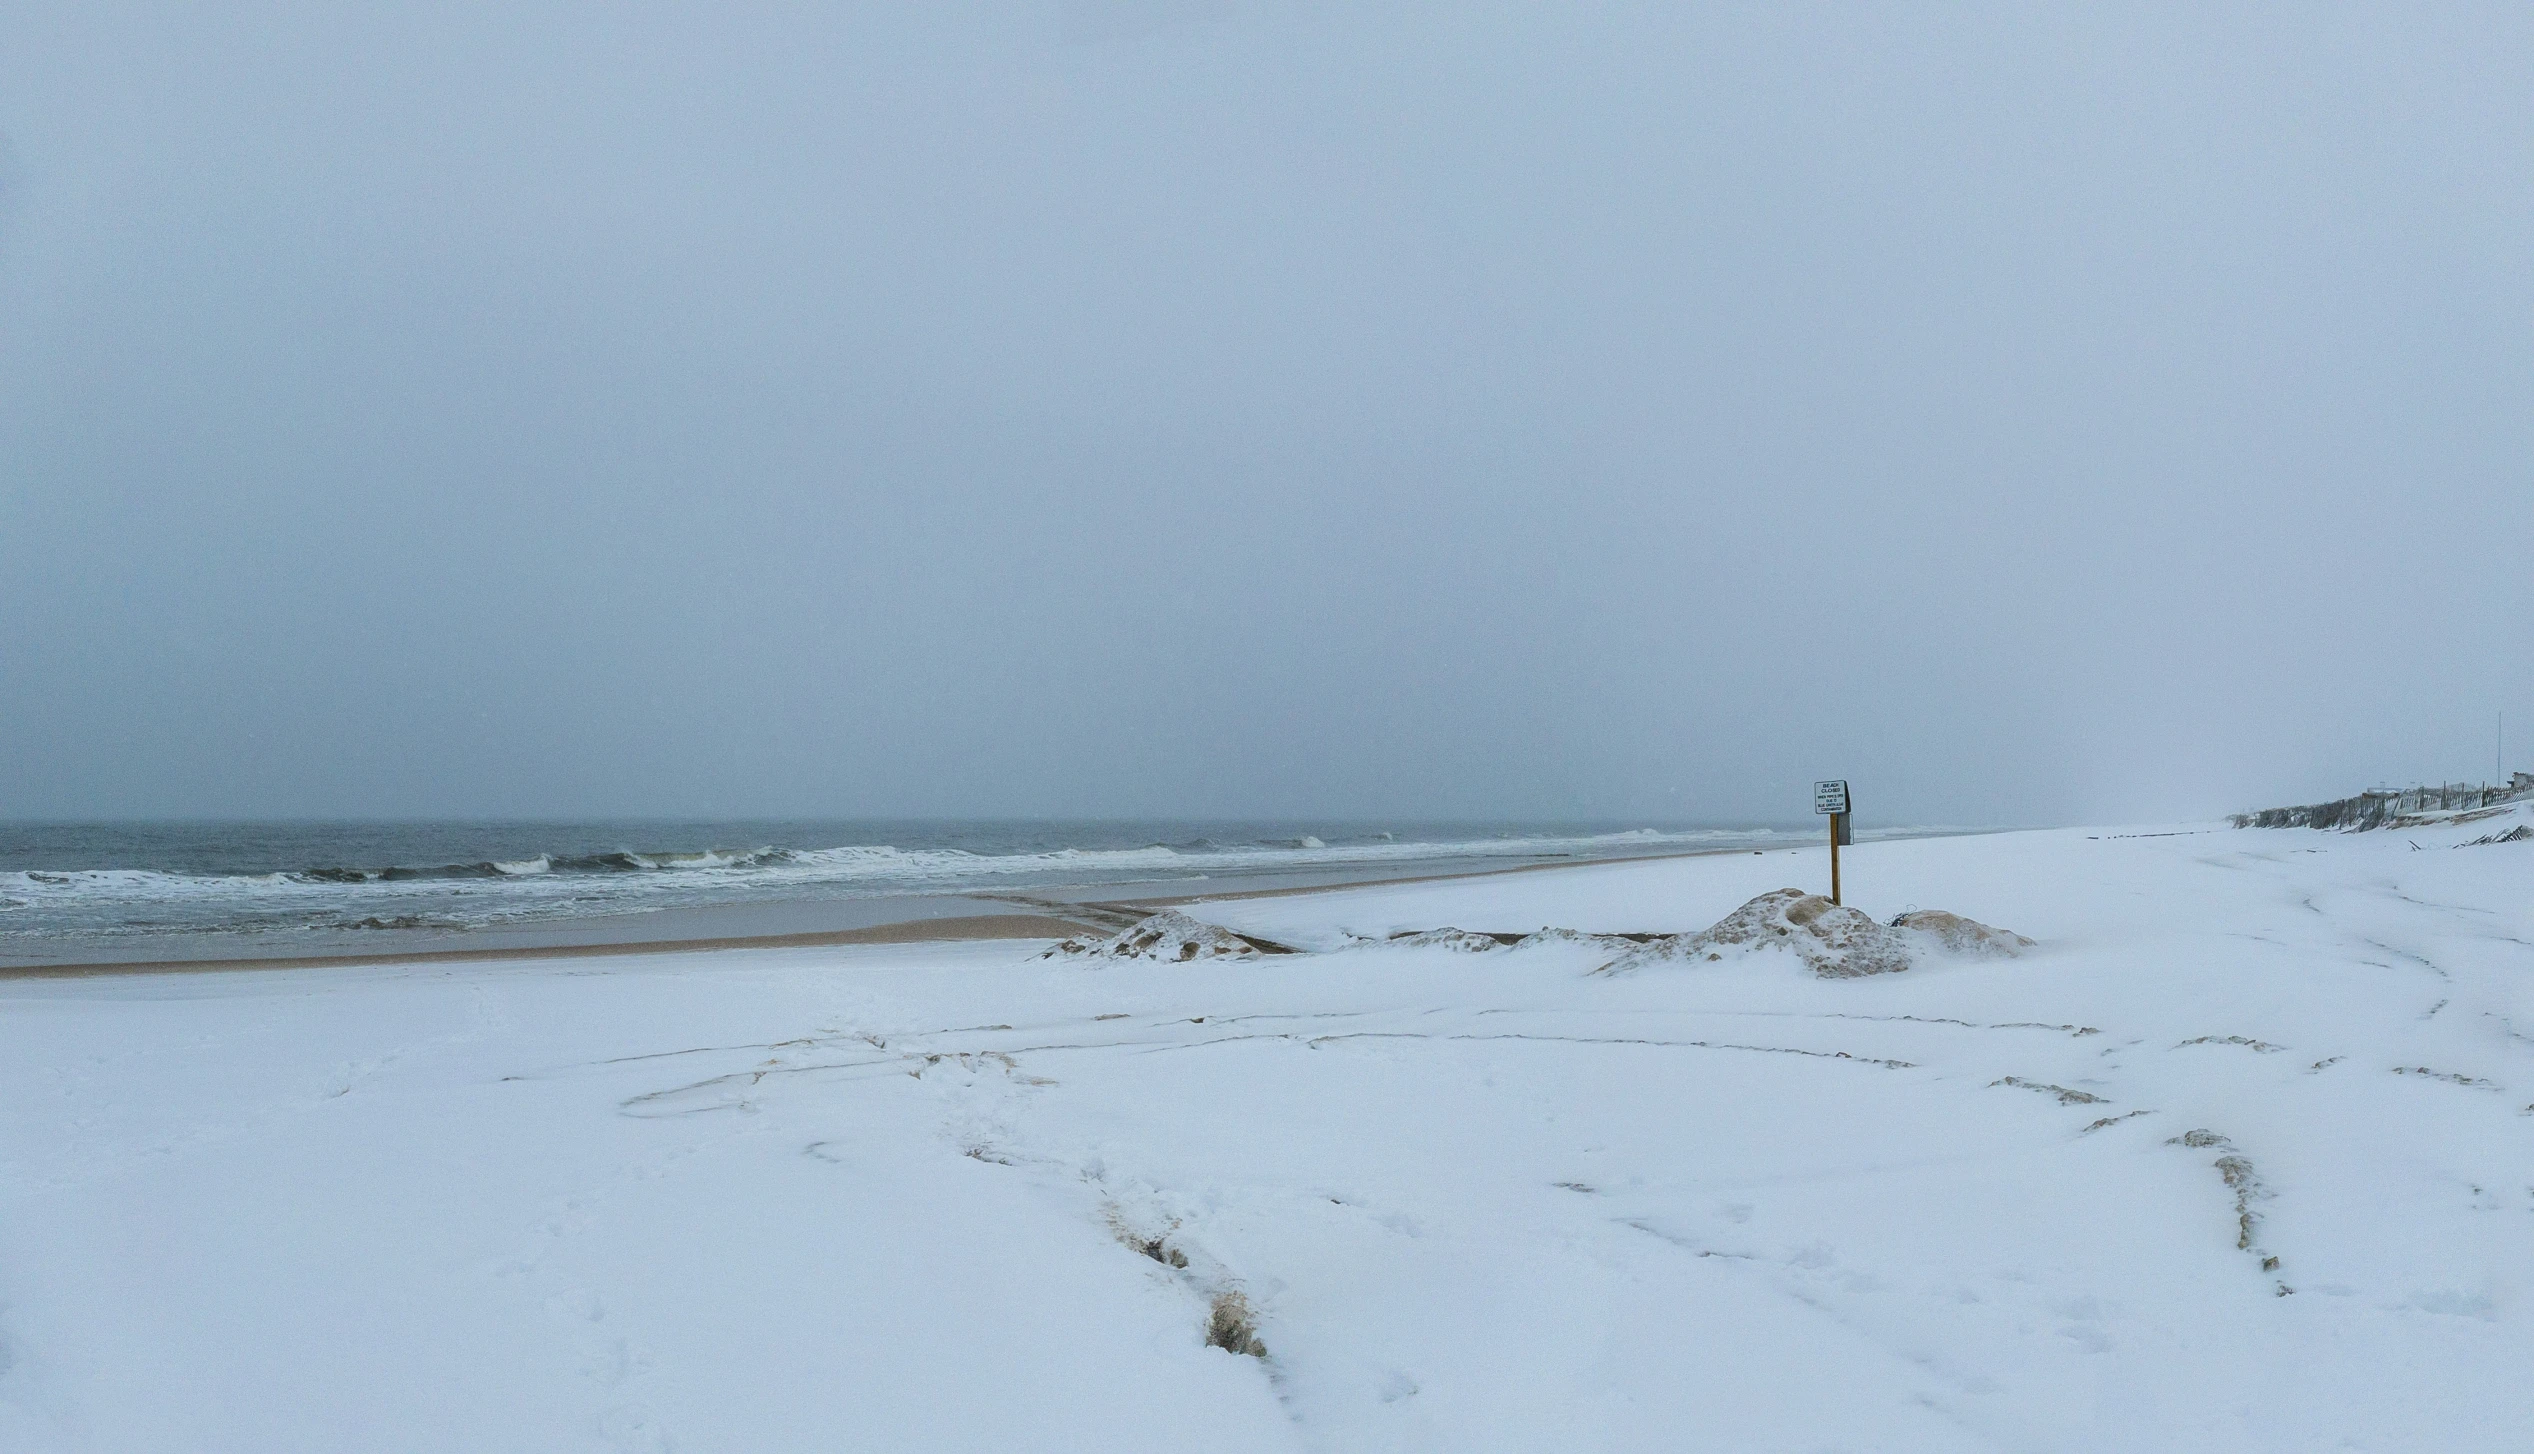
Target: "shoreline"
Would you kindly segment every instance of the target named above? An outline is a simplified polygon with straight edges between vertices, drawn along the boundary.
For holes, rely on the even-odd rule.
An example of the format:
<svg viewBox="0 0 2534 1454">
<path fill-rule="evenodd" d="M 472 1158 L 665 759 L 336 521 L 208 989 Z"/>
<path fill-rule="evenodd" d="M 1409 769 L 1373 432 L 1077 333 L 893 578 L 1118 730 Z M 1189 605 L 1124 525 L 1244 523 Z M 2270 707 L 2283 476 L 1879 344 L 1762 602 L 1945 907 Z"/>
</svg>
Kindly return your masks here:
<svg viewBox="0 0 2534 1454">
<path fill-rule="evenodd" d="M 506 948 L 444 949 L 350 954 L 0 966 L 0 981 L 213 972 L 475 963 L 757 949 L 1009 939 L 1062 938 L 1096 928 L 1044 915 L 971 915 L 901 920 L 857 928 L 798 933 L 710 938 L 524 945 Z"/>
<path fill-rule="evenodd" d="M 339 953 L 0 965 L 0 981 L 277 970 L 478 963 L 779 948 L 1067 938 L 1082 934 L 1106 935 L 1150 911 L 1196 903 L 1294 896 L 1390 885 L 1441 882 L 1545 871 L 1692 858 L 1801 852 L 1800 846 L 1767 849 L 1725 848 L 1509 865 L 1413 875 L 1357 877 L 1336 882 L 1237 889 L 1211 893 L 1093 897 L 1119 885 L 1054 886 L 1042 892 L 960 897 L 1014 906 L 1019 912 L 921 916 L 842 928 L 811 931 L 523 944 L 504 947 L 443 947 Z"/>
</svg>

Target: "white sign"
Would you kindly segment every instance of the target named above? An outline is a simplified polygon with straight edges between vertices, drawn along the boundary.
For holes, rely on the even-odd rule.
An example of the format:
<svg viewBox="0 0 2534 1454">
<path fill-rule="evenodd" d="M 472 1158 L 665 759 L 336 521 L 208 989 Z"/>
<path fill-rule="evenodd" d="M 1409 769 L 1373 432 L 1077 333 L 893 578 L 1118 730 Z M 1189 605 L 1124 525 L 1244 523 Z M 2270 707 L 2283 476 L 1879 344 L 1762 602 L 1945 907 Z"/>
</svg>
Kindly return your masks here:
<svg viewBox="0 0 2534 1454">
<path fill-rule="evenodd" d="M 1821 780 L 1815 782 L 1813 790 L 1816 814 L 1847 814 L 1850 810 L 1850 799 L 1848 785 L 1845 780 Z"/>
</svg>

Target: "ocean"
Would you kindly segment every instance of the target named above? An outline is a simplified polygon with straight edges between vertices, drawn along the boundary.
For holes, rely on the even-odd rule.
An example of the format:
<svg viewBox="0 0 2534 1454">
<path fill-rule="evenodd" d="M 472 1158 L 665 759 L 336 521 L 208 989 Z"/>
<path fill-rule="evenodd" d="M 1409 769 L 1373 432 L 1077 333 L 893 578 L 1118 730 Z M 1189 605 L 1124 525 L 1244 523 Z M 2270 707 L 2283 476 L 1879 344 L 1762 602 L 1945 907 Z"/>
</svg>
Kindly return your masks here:
<svg viewBox="0 0 2534 1454">
<path fill-rule="evenodd" d="M 212 823 L 0 823 L 0 962 L 57 959 L 73 944 L 115 959 L 145 958 L 157 943 L 173 958 L 329 951 L 419 933 L 454 934 L 659 910 L 789 901 L 1012 893 L 1063 885 L 1181 885 L 1181 893 L 1293 874 L 1385 876 L 1495 866 L 1807 842 L 1803 829 L 1594 823 L 732 820 L 724 821 Z"/>
</svg>

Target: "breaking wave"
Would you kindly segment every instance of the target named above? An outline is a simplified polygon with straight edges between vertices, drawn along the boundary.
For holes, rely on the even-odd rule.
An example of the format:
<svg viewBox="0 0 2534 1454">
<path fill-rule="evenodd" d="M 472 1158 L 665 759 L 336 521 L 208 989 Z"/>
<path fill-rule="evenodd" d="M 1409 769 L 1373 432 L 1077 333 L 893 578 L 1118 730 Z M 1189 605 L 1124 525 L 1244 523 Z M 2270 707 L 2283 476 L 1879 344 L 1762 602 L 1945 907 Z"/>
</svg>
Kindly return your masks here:
<svg viewBox="0 0 2534 1454">
<path fill-rule="evenodd" d="M 795 850 L 764 847 L 756 850 L 649 853 L 618 851 L 573 855 L 541 855 L 533 859 L 375 868 L 316 867 L 279 875 L 295 882 L 339 885 L 424 880 L 492 879 L 561 873 L 567 874 L 636 873 L 699 869 L 747 868 L 793 860 Z"/>
</svg>

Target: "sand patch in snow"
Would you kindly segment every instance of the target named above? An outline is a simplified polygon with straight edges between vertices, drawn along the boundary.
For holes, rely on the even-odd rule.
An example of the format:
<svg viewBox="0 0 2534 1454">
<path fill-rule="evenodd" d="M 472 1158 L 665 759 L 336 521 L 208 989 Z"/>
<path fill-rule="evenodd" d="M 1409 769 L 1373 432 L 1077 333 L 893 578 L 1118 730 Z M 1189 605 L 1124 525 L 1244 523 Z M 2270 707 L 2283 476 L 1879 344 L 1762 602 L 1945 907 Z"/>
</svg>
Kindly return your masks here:
<svg viewBox="0 0 2534 1454">
<path fill-rule="evenodd" d="M 1920 910 L 1902 914 L 1892 921 L 1892 927 L 1933 936 L 1947 953 L 1974 958 L 2010 957 L 2035 944 L 2030 938 L 1942 910 Z"/>
</svg>

